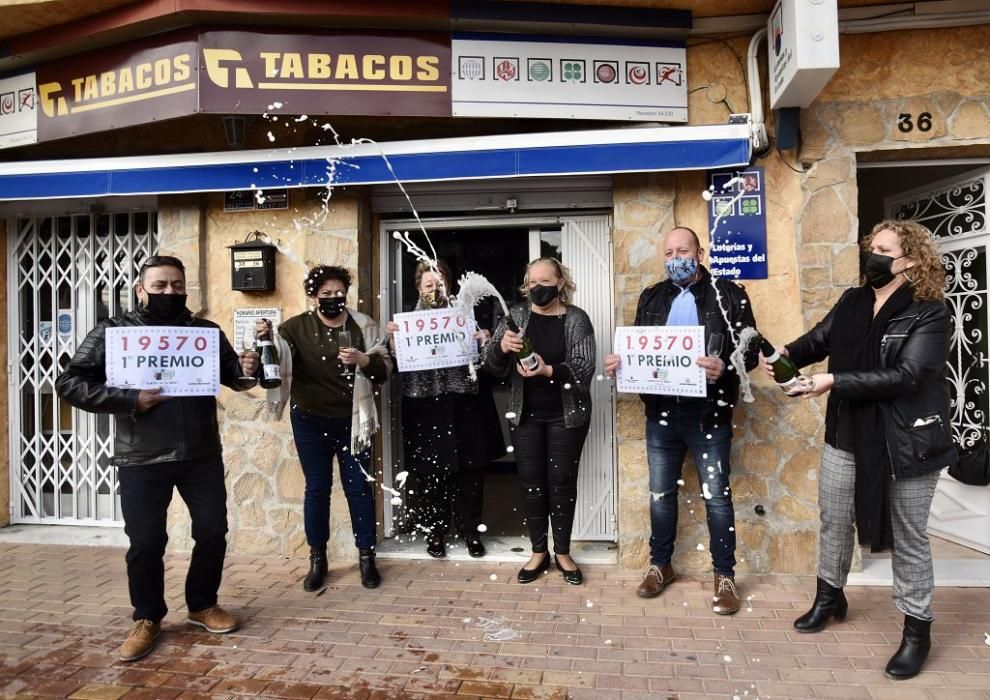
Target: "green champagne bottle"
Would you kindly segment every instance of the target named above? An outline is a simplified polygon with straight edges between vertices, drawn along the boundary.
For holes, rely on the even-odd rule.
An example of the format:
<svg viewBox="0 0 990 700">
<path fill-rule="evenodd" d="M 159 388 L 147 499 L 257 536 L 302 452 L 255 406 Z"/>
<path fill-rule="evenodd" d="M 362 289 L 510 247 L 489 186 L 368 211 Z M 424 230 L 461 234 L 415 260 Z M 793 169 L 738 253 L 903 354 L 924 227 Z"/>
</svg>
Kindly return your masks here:
<svg viewBox="0 0 990 700">
<path fill-rule="evenodd" d="M 787 357 L 779 353 L 762 335 L 757 336 L 761 352 L 772 366 L 775 381 L 785 393 L 790 394 L 799 383 L 802 375 L 793 362 Z"/>
<path fill-rule="evenodd" d="M 521 338 L 523 345 L 522 349 L 517 354 L 517 360 L 524 369 L 531 371 L 535 369 L 538 363 L 532 345 L 527 336 L 523 335 Z M 520 329 L 510 314 L 505 317 L 508 329 L 517 334 L 520 334 Z"/>
<path fill-rule="evenodd" d="M 270 332 L 267 332 L 258 339 L 258 350 L 261 357 L 261 361 L 263 372 L 260 383 L 262 387 L 268 389 L 281 386 L 280 368 L 280 364 L 277 350 Z"/>
</svg>

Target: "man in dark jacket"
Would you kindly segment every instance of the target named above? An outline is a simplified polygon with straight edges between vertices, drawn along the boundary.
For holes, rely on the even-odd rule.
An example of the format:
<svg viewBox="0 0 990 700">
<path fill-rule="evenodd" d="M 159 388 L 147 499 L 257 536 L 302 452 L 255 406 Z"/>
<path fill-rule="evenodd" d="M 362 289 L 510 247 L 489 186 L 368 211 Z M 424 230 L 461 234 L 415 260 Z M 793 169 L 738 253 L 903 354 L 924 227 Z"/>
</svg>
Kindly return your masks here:
<svg viewBox="0 0 990 700">
<path fill-rule="evenodd" d="M 237 619 L 216 604 L 226 547 L 226 494 L 215 398 L 211 396 L 175 397 L 163 396 L 160 388 L 141 390 L 107 386 L 105 329 L 122 326 L 184 326 L 215 329 L 217 324 L 195 317 L 186 309 L 185 272 L 180 259 L 155 255 L 143 263 L 135 289 L 139 301 L 138 310 L 102 321 L 90 332 L 55 385 L 58 395 L 75 407 L 89 412 L 114 414 L 116 421 L 114 464 L 118 467 L 121 507 L 130 546 L 126 556 L 129 588 L 135 626 L 121 647 L 119 656 L 124 662 L 139 659 L 151 652 L 167 610 L 164 594 L 164 554 L 167 540 L 166 513 L 175 487 L 189 508 L 194 546 L 185 586 L 188 622 L 218 634 L 236 630 Z M 243 389 L 236 378 L 255 373 L 258 363 L 257 353 L 246 353 L 240 358 L 220 332 L 219 369 L 221 383 L 235 389 Z"/>
<path fill-rule="evenodd" d="M 733 408 L 738 396 L 739 376 L 730 359 L 734 338 L 744 326 L 756 327 L 746 291 L 731 281 L 713 278 L 701 264 L 705 253 L 694 230 L 680 226 L 669 231 L 663 242 L 667 280 L 645 289 L 640 296 L 634 326 L 704 326 L 707 348 L 716 333 L 722 337 L 721 349 L 697 360 L 708 378 L 707 398 L 643 395 L 647 419 L 646 433 L 651 495 L 651 565 L 636 594 L 644 598 L 657 597 L 676 576 L 671 564 L 677 528 L 677 497 L 684 456 L 689 448 L 694 456 L 706 509 L 715 577 L 713 611 L 719 614 L 733 614 L 739 610 L 739 595 L 734 582 L 735 548 L 734 513 L 729 482 Z M 757 366 L 757 352 L 755 348 L 745 354 L 745 372 Z M 608 356 L 605 369 L 613 376 L 620 363 L 619 355 Z"/>
</svg>

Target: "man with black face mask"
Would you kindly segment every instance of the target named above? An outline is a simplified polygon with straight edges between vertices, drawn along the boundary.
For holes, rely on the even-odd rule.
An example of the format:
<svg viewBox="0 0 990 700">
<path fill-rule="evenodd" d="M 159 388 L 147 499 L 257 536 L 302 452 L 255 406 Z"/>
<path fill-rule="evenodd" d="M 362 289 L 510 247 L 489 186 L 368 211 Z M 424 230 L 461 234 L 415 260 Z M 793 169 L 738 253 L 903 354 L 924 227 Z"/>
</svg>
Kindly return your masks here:
<svg viewBox="0 0 990 700">
<path fill-rule="evenodd" d="M 185 272 L 181 261 L 171 256 L 152 256 L 143 263 L 135 287 L 138 309 L 100 322 L 79 347 L 66 370 L 57 379 L 55 387 L 60 397 L 81 410 L 115 415 L 116 423 L 113 463 L 118 467 L 120 504 L 130 545 L 126 556 L 129 588 L 135 625 L 118 652 L 122 661 L 141 659 L 152 650 L 167 610 L 164 593 L 164 554 L 167 540 L 165 516 L 175 488 L 189 508 L 194 546 L 185 587 L 187 622 L 215 633 L 231 632 L 238 626 L 235 617 L 216 604 L 226 549 L 226 494 L 215 398 L 211 396 L 177 397 L 162 396 L 160 389 L 138 390 L 106 386 L 105 330 L 113 326 L 185 326 L 217 329 L 216 324 L 193 316 L 186 307 Z M 218 364 L 222 384 L 239 391 L 238 377 L 254 374 L 259 363 L 256 352 L 239 357 L 221 331 Z"/>
</svg>

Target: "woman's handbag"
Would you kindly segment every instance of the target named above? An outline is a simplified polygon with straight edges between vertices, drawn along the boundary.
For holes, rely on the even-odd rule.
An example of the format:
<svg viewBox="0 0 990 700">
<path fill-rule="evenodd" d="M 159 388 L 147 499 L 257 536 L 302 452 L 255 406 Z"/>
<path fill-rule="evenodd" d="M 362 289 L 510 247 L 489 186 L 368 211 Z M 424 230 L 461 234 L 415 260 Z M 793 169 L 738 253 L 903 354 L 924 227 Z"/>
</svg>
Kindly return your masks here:
<svg viewBox="0 0 990 700">
<path fill-rule="evenodd" d="M 957 444 L 958 458 L 957 464 L 949 467 L 948 474 L 961 483 L 976 486 L 987 486 L 990 482 L 990 447 L 988 447 L 987 434 L 985 430 L 972 446 L 964 448 Z"/>
</svg>

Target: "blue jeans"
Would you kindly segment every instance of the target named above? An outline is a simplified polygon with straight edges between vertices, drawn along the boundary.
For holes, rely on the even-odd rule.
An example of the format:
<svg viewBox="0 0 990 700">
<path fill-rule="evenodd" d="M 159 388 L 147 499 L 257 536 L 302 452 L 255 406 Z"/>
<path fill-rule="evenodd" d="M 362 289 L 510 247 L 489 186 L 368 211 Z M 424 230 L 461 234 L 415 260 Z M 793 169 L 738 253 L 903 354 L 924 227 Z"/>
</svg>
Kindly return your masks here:
<svg viewBox="0 0 990 700">
<path fill-rule="evenodd" d="M 337 457 L 343 490 L 347 499 L 356 548 L 373 549 L 376 543 L 375 499 L 371 483 L 365 478 L 365 473 L 370 473 L 370 449 L 356 455 L 350 452 L 351 432 L 351 419 L 326 417 L 293 408 L 290 414 L 295 443 L 305 479 L 304 524 L 308 544 L 312 547 L 325 547 L 329 539 L 330 497 L 332 484 L 332 459 Z"/>
<path fill-rule="evenodd" d="M 708 409 L 706 400 L 683 400 L 674 404 L 656 420 L 648 420 L 646 432 L 649 469 L 651 524 L 651 563 L 662 567 L 671 561 L 677 531 L 678 511 L 677 498 L 685 453 L 690 448 L 697 466 L 699 482 L 703 489 L 702 499 L 706 508 L 712 558 L 715 571 L 721 575 L 734 576 L 735 542 L 734 513 L 729 483 L 731 438 L 731 416 L 716 426 L 706 425 L 705 416 Z"/>
</svg>

